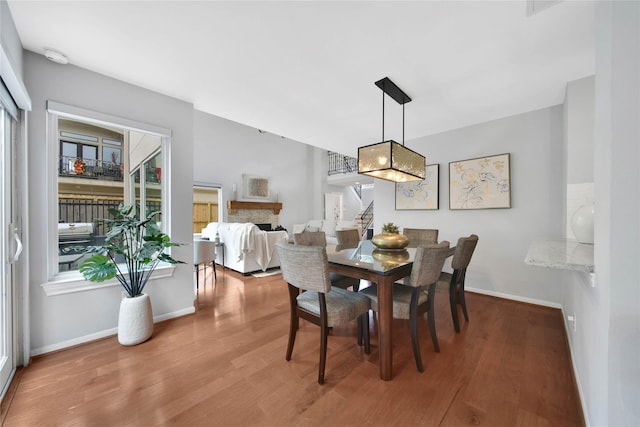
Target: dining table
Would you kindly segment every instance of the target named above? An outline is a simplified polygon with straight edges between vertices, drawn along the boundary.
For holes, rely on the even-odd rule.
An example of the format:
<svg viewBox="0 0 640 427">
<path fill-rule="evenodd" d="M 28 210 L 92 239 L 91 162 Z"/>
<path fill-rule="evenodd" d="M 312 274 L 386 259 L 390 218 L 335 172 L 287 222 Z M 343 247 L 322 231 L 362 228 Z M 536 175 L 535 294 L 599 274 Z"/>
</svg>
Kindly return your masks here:
<svg viewBox="0 0 640 427">
<path fill-rule="evenodd" d="M 379 249 L 369 240 L 362 240 L 357 247 L 344 249 L 331 245 L 326 248 L 329 267 L 330 271 L 346 276 L 369 281 L 377 284 L 378 300 L 378 325 L 380 372 L 380 379 L 387 381 L 392 379 L 392 372 L 393 356 L 392 352 L 393 286 L 394 282 L 410 275 L 417 248 L 391 249 Z M 452 255 L 455 248 L 451 248 L 448 255 Z"/>
</svg>

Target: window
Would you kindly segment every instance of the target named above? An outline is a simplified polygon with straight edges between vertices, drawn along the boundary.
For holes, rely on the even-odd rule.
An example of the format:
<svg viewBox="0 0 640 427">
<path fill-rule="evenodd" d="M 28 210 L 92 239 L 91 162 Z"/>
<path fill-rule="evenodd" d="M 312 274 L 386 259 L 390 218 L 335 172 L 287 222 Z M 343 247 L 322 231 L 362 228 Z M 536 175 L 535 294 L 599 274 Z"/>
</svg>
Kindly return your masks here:
<svg viewBox="0 0 640 427">
<path fill-rule="evenodd" d="M 58 212 L 50 222 L 51 250 L 52 255 L 49 260 L 50 277 L 55 280 L 56 275 L 76 275 L 81 280 L 77 268 L 85 255 L 76 247 L 100 243 L 104 240 L 106 229 L 100 220 L 110 216 L 108 210 L 122 203 L 135 203 L 140 216 L 153 211 L 164 213 L 162 176 L 164 147 L 169 143 L 169 130 L 121 119 L 56 103 L 48 102 L 49 128 L 51 162 L 56 165 L 57 176 L 51 177 L 53 182 L 50 188 L 52 212 Z"/>
</svg>

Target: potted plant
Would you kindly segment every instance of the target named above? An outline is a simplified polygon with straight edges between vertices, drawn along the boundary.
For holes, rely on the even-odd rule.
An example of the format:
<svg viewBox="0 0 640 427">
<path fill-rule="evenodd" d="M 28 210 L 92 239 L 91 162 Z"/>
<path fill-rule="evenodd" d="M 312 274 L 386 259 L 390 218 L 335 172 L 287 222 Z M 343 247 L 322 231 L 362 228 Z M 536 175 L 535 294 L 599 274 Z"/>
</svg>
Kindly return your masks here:
<svg viewBox="0 0 640 427">
<path fill-rule="evenodd" d="M 392 222 L 383 224 L 382 229 L 382 234 L 378 234 L 372 237 L 372 243 L 380 249 L 403 249 L 409 244 L 408 238 L 404 235 L 399 233 L 399 228 Z"/>
<path fill-rule="evenodd" d="M 84 252 L 94 254 L 80 263 L 79 270 L 86 280 L 97 282 L 102 282 L 115 277 L 123 287 L 126 295 L 121 301 L 118 326 L 118 340 L 123 345 L 135 345 L 143 342 L 150 338 L 153 331 L 153 319 L 150 298 L 143 291 L 153 272 L 160 262 L 175 264 L 184 262 L 176 260 L 166 253 L 167 248 L 181 245 L 171 241 L 168 235 L 162 233 L 154 219 L 159 212 L 152 212 L 143 220 L 133 213 L 133 205 L 121 205 L 116 209 L 108 209 L 113 219 L 102 219 L 108 230 L 103 244 L 84 248 Z"/>
</svg>

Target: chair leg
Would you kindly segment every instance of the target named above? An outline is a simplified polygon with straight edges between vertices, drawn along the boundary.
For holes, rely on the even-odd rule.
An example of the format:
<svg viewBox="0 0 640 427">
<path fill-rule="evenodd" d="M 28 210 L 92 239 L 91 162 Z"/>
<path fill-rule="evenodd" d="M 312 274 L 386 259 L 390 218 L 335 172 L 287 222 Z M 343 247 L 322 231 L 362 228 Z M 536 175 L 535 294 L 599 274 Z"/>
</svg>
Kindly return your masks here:
<svg viewBox="0 0 640 427">
<path fill-rule="evenodd" d="M 369 320 L 369 313 L 368 311 L 360 317 L 362 317 L 362 325 L 364 329 L 363 334 L 364 332 L 364 346 L 365 352 L 366 354 L 370 354 L 370 341 Z"/>
<path fill-rule="evenodd" d="M 291 359 L 292 353 L 294 347 L 296 334 L 299 324 L 299 319 L 296 313 L 292 312 L 290 319 L 290 326 L 288 343 L 286 357 L 287 362 Z"/>
<path fill-rule="evenodd" d="M 321 325 L 320 330 L 321 335 L 320 356 L 319 368 L 318 377 L 318 383 L 323 385 L 324 381 L 324 376 L 326 361 L 327 345 L 329 330 L 329 328 Z"/>
<path fill-rule="evenodd" d="M 216 270 L 215 261 L 216 260 L 212 261 L 212 266 L 214 277 L 214 281 L 217 282 L 217 275 Z"/>
<path fill-rule="evenodd" d="M 458 291 L 458 297 L 462 310 L 465 319 L 468 323 L 469 319 L 466 304 L 465 294 L 464 289 L 464 282 L 460 287 Z"/>
<path fill-rule="evenodd" d="M 357 318 L 357 332 L 358 340 L 357 342 L 359 346 L 363 346 L 363 337 L 364 339 L 365 354 L 370 354 L 370 338 L 368 316 L 368 312 L 361 315 Z"/>
<path fill-rule="evenodd" d="M 199 269 L 198 265 L 194 265 L 196 276 L 196 284 L 198 290 L 199 288 Z"/>
<path fill-rule="evenodd" d="M 427 314 L 429 325 L 431 338 L 434 346 L 435 351 L 438 353 L 440 352 L 439 344 L 437 339 L 436 330 L 434 311 L 435 311 L 435 291 L 436 283 L 430 285 L 428 291 L 429 298 L 428 305 L 428 310 Z"/>
<path fill-rule="evenodd" d="M 421 356 L 418 338 L 418 332 L 417 319 L 418 317 L 417 310 L 418 292 L 420 292 L 420 288 L 414 288 L 410 304 L 410 328 L 413 351 L 417 369 L 420 372 L 424 372 Z"/>
<path fill-rule="evenodd" d="M 450 298 L 450 303 L 451 313 L 455 331 L 458 333 L 460 332 L 460 329 L 457 308 L 456 285 L 451 285 L 449 294 Z"/>
</svg>

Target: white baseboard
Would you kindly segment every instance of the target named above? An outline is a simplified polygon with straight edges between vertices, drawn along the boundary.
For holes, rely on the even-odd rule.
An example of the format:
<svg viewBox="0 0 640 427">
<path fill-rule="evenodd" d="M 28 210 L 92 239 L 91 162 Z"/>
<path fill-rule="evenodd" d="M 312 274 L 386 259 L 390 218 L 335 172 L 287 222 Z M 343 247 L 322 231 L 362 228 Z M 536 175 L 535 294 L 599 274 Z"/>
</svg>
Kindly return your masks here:
<svg viewBox="0 0 640 427">
<path fill-rule="evenodd" d="M 565 329 L 565 334 L 570 355 L 571 360 L 571 364 L 578 391 L 583 416 L 585 423 L 585 427 L 590 427 L 590 423 L 589 421 L 588 414 L 584 408 L 587 408 L 585 399 L 582 390 L 583 390 L 578 373 L 576 366 L 576 362 L 574 357 L 573 346 L 570 337 L 571 329 L 572 325 L 568 324 L 567 315 L 562 307 L 561 309 L 563 318 L 563 322 Z"/>
<path fill-rule="evenodd" d="M 498 292 L 492 291 L 488 291 L 483 289 L 479 289 L 465 286 L 465 291 L 497 297 L 527 303 L 544 306 L 548 307 L 561 309 L 562 308 L 561 304 L 553 302 L 529 298 Z"/>
<path fill-rule="evenodd" d="M 30 355 L 32 357 L 67 348 L 97 340 L 117 334 L 117 327 L 116 327 L 69 340 L 45 346 L 31 350 Z M 154 316 L 154 323 L 191 314 L 195 312 L 195 307 L 191 307 L 184 309 L 158 316 Z"/>
</svg>

